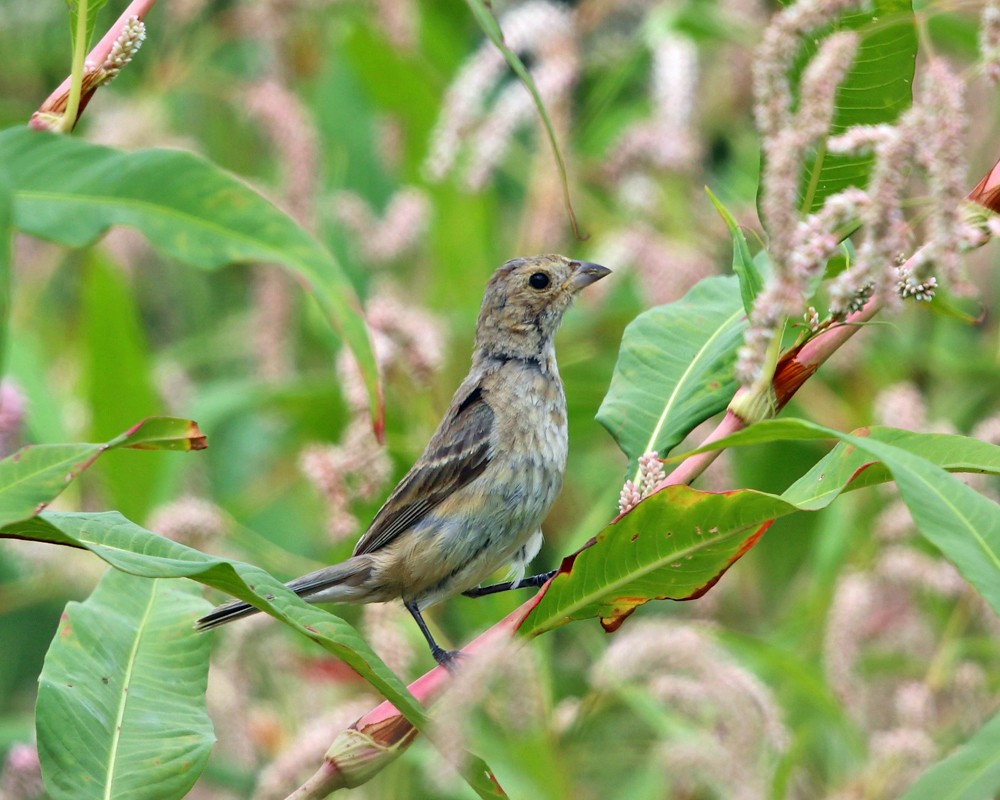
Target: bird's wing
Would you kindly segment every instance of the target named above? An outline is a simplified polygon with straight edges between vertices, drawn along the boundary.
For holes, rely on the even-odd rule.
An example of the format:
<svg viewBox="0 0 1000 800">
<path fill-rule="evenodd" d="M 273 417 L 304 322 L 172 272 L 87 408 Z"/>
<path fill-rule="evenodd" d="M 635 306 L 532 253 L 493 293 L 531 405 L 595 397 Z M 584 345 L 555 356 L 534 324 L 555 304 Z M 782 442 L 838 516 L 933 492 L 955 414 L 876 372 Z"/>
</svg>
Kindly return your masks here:
<svg viewBox="0 0 1000 800">
<path fill-rule="evenodd" d="M 491 461 L 490 443 L 495 414 L 483 396 L 482 385 L 478 384 L 458 392 L 443 422 L 432 438 L 422 456 L 402 480 L 376 515 L 371 525 L 354 549 L 354 555 L 370 553 L 381 548 L 421 520 L 437 505 L 480 475 Z"/>
</svg>

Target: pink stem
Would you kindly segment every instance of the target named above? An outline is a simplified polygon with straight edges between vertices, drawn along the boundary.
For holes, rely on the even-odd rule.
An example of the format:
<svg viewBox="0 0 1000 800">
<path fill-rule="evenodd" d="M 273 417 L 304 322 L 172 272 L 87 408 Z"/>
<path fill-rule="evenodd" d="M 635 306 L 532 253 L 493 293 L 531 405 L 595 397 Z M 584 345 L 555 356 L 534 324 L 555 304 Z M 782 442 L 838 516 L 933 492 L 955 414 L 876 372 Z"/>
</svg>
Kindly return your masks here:
<svg viewBox="0 0 1000 800">
<path fill-rule="evenodd" d="M 797 360 L 804 365 L 818 367 L 823 363 L 853 335 L 859 330 L 861 324 L 872 319 L 881 308 L 883 304 L 873 296 L 862 309 L 848 316 L 845 323 L 824 331 L 805 343 L 796 355 Z M 906 262 L 907 266 L 912 261 L 912 257 Z"/>
<path fill-rule="evenodd" d="M 288 800 L 313 800 L 313 798 L 324 798 L 336 790 L 348 787 L 338 766 L 328 759 L 324 759 L 319 769 L 304 783 L 285 799 Z"/>
<path fill-rule="evenodd" d="M 536 601 L 533 597 L 481 634 L 461 650 L 463 654 L 470 656 L 483 649 L 488 649 L 498 640 L 511 637 L 524 617 Z M 409 685 L 409 689 L 415 698 L 425 704 L 433 700 L 447 684 L 450 676 L 445 668 L 437 666 Z M 358 720 L 351 726 L 363 732 L 367 727 L 381 723 L 401 714 L 388 699 Z"/>
<path fill-rule="evenodd" d="M 88 55 L 85 62 L 97 67 L 104 63 L 129 20 L 134 17 L 142 20 L 155 4 L 156 0 L 133 0 L 112 26 Z M 29 126 L 38 129 L 50 129 L 43 121 L 44 115 L 59 114 L 65 112 L 72 76 L 68 76 L 49 96 L 32 116 Z M 84 91 L 81 99 L 78 117 L 82 112 L 90 98 L 96 90 L 96 86 L 88 87 L 85 75 Z"/>
<path fill-rule="evenodd" d="M 653 493 L 672 485 L 689 484 L 696 478 L 703 473 L 722 451 L 718 450 L 713 450 L 691 456 L 678 465 L 670 474 L 653 489 Z M 725 417 L 700 446 L 705 446 L 734 433 L 745 427 L 744 421 L 728 410 Z"/>
<path fill-rule="evenodd" d="M 325 797 L 336 789 L 357 785 L 358 776 L 350 771 L 351 759 L 376 765 L 379 770 L 406 749 L 416 734 L 411 724 L 388 699 L 364 715 L 338 736 L 320 767 L 311 777 L 289 796 L 285 800 L 312 800 Z M 542 595 L 538 594 L 468 644 L 462 651 L 467 657 L 490 647 L 500 639 L 511 638 L 523 619 Z M 445 668 L 438 666 L 411 683 L 408 688 L 416 699 L 426 705 L 436 697 L 447 684 L 450 676 Z M 365 738 L 360 749 L 347 755 L 347 764 L 338 764 L 337 742 L 353 730 Z"/>
</svg>

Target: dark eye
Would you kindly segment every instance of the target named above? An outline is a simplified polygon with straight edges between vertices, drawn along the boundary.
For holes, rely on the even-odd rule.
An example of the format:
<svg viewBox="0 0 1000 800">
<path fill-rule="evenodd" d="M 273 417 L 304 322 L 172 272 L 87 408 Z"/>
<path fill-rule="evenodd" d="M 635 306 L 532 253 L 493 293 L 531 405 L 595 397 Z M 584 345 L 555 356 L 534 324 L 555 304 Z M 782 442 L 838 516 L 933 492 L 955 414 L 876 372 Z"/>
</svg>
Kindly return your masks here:
<svg viewBox="0 0 1000 800">
<path fill-rule="evenodd" d="M 536 290 L 540 290 L 546 288 L 550 282 L 549 276 L 543 272 L 536 272 L 529 277 L 529 285 Z"/>
</svg>

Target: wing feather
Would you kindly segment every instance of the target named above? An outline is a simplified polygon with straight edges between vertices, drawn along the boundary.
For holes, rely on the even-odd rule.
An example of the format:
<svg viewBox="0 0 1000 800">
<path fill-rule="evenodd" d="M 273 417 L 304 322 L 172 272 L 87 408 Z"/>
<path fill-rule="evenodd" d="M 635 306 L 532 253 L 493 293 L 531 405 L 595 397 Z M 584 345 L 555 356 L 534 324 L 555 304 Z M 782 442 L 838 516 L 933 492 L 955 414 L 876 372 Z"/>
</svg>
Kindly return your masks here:
<svg viewBox="0 0 1000 800">
<path fill-rule="evenodd" d="M 355 546 L 354 555 L 370 553 L 381 548 L 418 523 L 438 504 L 482 474 L 491 461 L 490 445 L 495 413 L 485 399 L 480 384 L 468 390 L 458 392 L 447 415 L 413 468 L 404 477 L 374 518 L 368 530 Z"/>
</svg>

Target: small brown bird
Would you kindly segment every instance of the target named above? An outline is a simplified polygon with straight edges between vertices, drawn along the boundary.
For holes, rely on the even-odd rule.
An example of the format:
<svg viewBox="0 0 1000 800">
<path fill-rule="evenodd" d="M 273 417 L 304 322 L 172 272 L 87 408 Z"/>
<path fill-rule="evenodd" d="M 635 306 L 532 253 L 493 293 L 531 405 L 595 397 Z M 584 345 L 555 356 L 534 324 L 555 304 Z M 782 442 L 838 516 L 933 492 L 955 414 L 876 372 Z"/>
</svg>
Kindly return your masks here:
<svg viewBox="0 0 1000 800">
<path fill-rule="evenodd" d="M 522 579 L 526 565 L 538 552 L 542 539 L 540 527 L 561 487 L 567 454 L 566 402 L 554 352 L 553 338 L 576 293 L 610 273 L 606 267 L 553 254 L 509 260 L 495 272 L 487 286 L 478 319 L 471 371 L 456 392 L 445 415 L 422 455 L 390 495 L 346 561 L 300 577 L 286 585 L 308 602 L 382 602 L 401 598 L 420 628 L 437 663 L 450 667 L 455 657 L 436 644 L 421 615 L 422 609 L 457 593 L 478 596 L 521 586 L 541 585 L 552 573 Z M 202 631 L 254 613 L 258 610 L 240 601 L 220 606 L 196 624 Z M 479 584 L 502 566 L 510 566 L 514 580 L 482 588 Z"/>
</svg>

